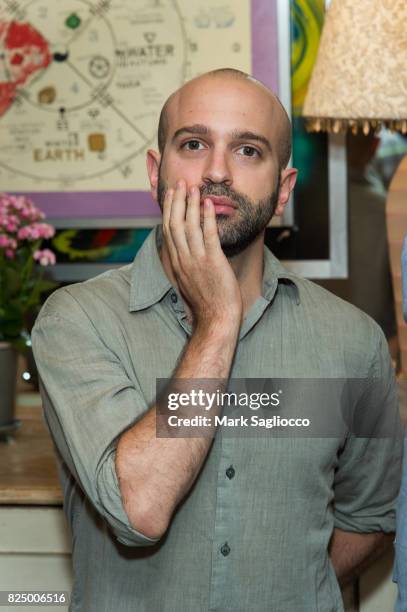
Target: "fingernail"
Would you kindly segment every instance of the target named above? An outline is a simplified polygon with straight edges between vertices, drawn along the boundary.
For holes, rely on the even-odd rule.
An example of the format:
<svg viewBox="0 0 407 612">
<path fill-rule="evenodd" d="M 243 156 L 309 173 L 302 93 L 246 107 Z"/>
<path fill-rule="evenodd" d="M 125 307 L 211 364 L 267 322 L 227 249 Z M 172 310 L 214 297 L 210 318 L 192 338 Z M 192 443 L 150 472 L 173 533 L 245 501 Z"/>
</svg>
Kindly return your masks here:
<svg viewBox="0 0 407 612">
<path fill-rule="evenodd" d="M 190 194 L 193 195 L 196 193 L 196 188 L 195 186 L 191 186 L 190 189 Z"/>
</svg>

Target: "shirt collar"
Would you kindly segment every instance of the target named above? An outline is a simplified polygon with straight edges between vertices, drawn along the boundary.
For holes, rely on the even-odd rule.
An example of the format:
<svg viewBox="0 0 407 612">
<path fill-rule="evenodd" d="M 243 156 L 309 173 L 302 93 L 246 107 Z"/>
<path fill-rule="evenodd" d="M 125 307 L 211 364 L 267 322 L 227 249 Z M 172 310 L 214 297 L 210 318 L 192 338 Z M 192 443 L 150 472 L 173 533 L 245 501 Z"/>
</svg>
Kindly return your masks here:
<svg viewBox="0 0 407 612">
<path fill-rule="evenodd" d="M 171 283 L 166 274 L 159 255 L 159 250 L 162 243 L 162 225 L 158 224 L 152 230 L 136 255 L 131 268 L 129 312 L 145 309 L 161 300 L 172 287 Z M 273 298 L 279 281 L 287 281 L 294 289 L 296 303 L 300 304 L 300 298 L 297 277 L 285 268 L 266 246 L 264 247 L 263 295 L 269 302 Z"/>
<path fill-rule="evenodd" d="M 130 312 L 140 310 L 148 307 L 159 301 L 172 287 L 171 283 L 166 274 L 159 255 L 159 251 L 162 241 L 162 225 L 160 224 L 155 226 L 146 239 L 137 254 L 133 262 L 131 270 L 131 283 L 129 307 Z"/>
<path fill-rule="evenodd" d="M 279 281 L 287 283 L 293 288 L 293 292 L 297 306 L 300 304 L 300 299 L 299 280 L 298 276 L 291 272 L 281 264 L 281 263 L 272 253 L 268 247 L 264 244 L 264 258 L 263 281 L 263 296 L 269 301 L 274 297 Z"/>
</svg>

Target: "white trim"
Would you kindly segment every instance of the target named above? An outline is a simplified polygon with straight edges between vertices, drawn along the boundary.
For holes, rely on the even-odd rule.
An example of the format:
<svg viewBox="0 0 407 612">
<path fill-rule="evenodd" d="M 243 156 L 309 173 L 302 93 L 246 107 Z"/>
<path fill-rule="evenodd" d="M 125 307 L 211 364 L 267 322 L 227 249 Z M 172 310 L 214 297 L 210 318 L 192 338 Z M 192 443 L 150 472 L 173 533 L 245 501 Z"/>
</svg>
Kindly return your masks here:
<svg viewBox="0 0 407 612">
<path fill-rule="evenodd" d="M 347 194 L 347 175 L 346 152 L 346 135 L 341 135 L 329 134 L 329 151 L 328 160 L 329 166 L 328 170 L 329 176 L 329 233 L 330 255 L 330 278 L 346 278 L 348 275 L 348 217 Z"/>
</svg>

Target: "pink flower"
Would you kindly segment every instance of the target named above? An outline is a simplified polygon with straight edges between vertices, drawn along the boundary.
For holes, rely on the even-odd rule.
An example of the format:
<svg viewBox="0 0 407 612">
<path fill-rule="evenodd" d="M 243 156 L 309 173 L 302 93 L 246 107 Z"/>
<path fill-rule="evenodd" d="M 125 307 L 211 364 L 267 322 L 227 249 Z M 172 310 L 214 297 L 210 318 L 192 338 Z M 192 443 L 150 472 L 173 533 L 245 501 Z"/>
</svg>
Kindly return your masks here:
<svg viewBox="0 0 407 612">
<path fill-rule="evenodd" d="M 17 242 L 14 238 L 8 237 L 8 236 L 4 234 L 0 234 L 0 248 L 4 248 L 14 250 L 18 249 L 17 248 Z"/>
<path fill-rule="evenodd" d="M 19 240 L 26 240 L 32 241 L 40 239 L 48 239 L 54 236 L 55 230 L 51 225 L 44 223 L 34 223 L 32 224 L 23 226 L 18 230 L 17 235 Z"/>
<path fill-rule="evenodd" d="M 8 259 L 12 259 L 15 258 L 15 251 L 12 249 L 9 248 L 5 250 L 5 254 Z"/>
<path fill-rule="evenodd" d="M 45 218 L 44 213 L 36 207 L 30 199 L 24 196 L 15 196 L 3 193 L 0 193 L 0 230 L 5 236 L 17 234 L 18 240 L 22 241 L 26 240 L 32 242 L 44 239 L 51 239 L 55 234 L 55 229 L 49 224 L 42 222 Z M 8 245 L 3 237 L 1 246 L 5 249 Z"/>
<path fill-rule="evenodd" d="M 24 198 L 22 197 L 11 196 L 10 198 L 12 201 L 13 208 L 18 211 L 22 209 L 24 206 Z"/>
<path fill-rule="evenodd" d="M 20 212 L 20 216 L 24 219 L 29 219 L 31 216 L 31 210 L 27 207 L 23 207 L 25 208 L 21 208 Z"/>
<path fill-rule="evenodd" d="M 30 226 L 24 226 L 20 228 L 17 233 L 17 238 L 20 240 L 24 240 L 28 239 L 31 235 L 31 231 Z"/>
<path fill-rule="evenodd" d="M 0 248 L 4 248 L 9 246 L 9 237 L 4 234 L 0 234 Z"/>
<path fill-rule="evenodd" d="M 44 266 L 51 265 L 55 265 L 56 261 L 56 259 L 55 255 L 52 251 L 48 249 L 43 249 L 45 250 L 38 250 L 34 252 L 33 256 L 34 260 L 38 261 L 40 265 Z"/>
<path fill-rule="evenodd" d="M 9 216 L 5 218 L 7 218 L 9 223 L 14 223 L 12 224 L 19 225 L 20 223 L 20 219 L 16 216 L 18 215 L 13 214 L 11 215 L 7 215 Z"/>
<path fill-rule="evenodd" d="M 40 239 L 41 238 L 48 239 L 53 237 L 55 235 L 55 231 L 54 227 L 46 223 L 37 223 L 35 224 L 34 224 L 38 230 Z"/>
</svg>

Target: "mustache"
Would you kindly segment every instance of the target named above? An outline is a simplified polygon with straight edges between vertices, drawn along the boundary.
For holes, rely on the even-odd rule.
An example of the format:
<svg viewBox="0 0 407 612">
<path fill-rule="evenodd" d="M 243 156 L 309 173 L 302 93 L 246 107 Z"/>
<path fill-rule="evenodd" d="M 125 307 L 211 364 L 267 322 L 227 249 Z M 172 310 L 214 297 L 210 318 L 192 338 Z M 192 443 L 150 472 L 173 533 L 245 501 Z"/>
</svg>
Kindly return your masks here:
<svg viewBox="0 0 407 612">
<path fill-rule="evenodd" d="M 200 195 L 201 199 L 207 196 L 214 195 L 212 196 L 226 197 L 236 204 L 237 207 L 245 207 L 247 204 L 247 198 L 236 192 L 226 185 L 221 183 L 214 184 L 204 185 L 200 187 Z"/>
</svg>

